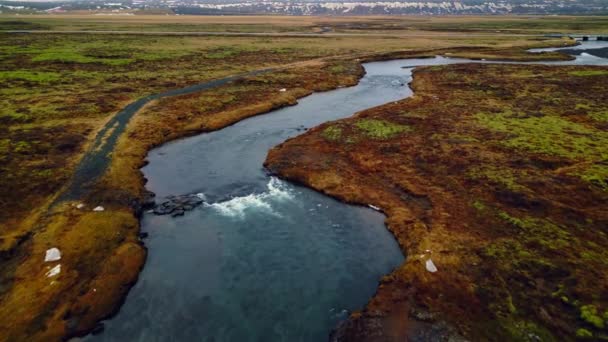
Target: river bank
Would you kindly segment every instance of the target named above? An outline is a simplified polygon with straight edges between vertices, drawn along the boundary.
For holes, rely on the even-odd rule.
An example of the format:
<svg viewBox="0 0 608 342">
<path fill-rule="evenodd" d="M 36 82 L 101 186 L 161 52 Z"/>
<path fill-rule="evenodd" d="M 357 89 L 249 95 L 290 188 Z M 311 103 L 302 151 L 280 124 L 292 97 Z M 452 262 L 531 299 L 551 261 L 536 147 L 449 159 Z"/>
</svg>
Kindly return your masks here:
<svg viewBox="0 0 608 342">
<path fill-rule="evenodd" d="M 148 169 L 157 171 L 147 171 L 152 173 L 146 176 L 151 180 L 149 187 L 155 191 L 159 197 L 160 202 L 163 197 L 170 195 L 203 192 L 211 206 L 215 206 L 215 202 L 219 203 L 221 200 L 231 196 L 236 196 L 233 200 L 244 194 L 248 198 L 249 191 L 264 193 L 264 185 L 259 188 L 243 187 L 244 184 L 249 184 L 247 178 L 242 175 L 237 171 L 228 171 L 231 167 L 225 168 L 221 171 L 221 165 L 229 164 L 225 158 L 219 155 L 215 157 L 209 157 L 204 154 L 194 157 L 193 153 L 198 153 L 194 146 L 200 145 L 204 146 L 205 154 L 207 149 L 213 150 L 213 143 L 219 142 L 221 144 L 222 138 L 212 138 L 213 134 L 207 139 L 202 136 L 188 139 L 184 141 L 168 145 L 166 148 L 161 148 L 160 151 L 151 155 L 150 160 L 155 167 L 146 167 Z M 126 327 L 123 322 L 136 322 L 140 320 L 137 315 L 130 314 L 127 312 L 141 312 L 141 310 L 132 309 L 129 309 L 129 304 L 127 304 L 124 315 L 120 315 L 114 320 L 109 322 L 109 330 L 105 333 L 108 335 L 101 335 L 101 339 L 112 340 L 112 336 L 117 337 L 128 332 L 129 335 L 139 334 L 149 330 L 124 330 L 134 328 L 130 323 Z M 141 307 L 141 303 L 153 302 L 155 298 L 147 298 L 146 293 L 153 293 L 158 290 L 146 280 L 134 295 Z M 222 179 L 234 173 L 238 174 L 234 178 L 239 179 L 239 187 L 236 192 L 231 194 L 230 191 L 236 190 L 225 187 L 222 183 L 227 185 L 231 182 Z M 186 214 L 186 220 L 179 219 L 180 224 L 188 226 L 193 224 L 188 215 L 195 215 L 196 219 L 205 221 L 209 218 L 202 218 L 211 214 L 206 214 L 202 217 L 197 216 L 200 214 Z M 174 248 L 169 247 L 171 244 L 159 242 L 154 242 L 155 249 L 159 250 L 174 250 Z M 148 273 L 151 274 L 162 272 L 165 261 L 154 261 L 155 270 Z M 246 126 L 238 125 L 232 128 L 237 131 L 222 133 L 230 136 L 239 137 L 241 128 Z M 238 144 L 236 140 L 232 141 L 223 145 L 233 147 L 238 149 Z M 165 327 L 163 331 L 155 334 L 161 336 L 165 332 L 170 332 L 171 327 Z M 170 102 L 177 108 L 184 103 L 177 102 Z M 176 230 L 174 240 L 178 237 L 182 238 L 180 233 Z M 163 219 L 161 225 L 167 225 L 170 221 Z M 148 310 L 154 306 L 145 305 L 143 310 Z M 221 190 L 215 191 L 209 189 L 220 186 Z M 249 172 L 253 178 L 258 177 L 255 172 Z M 220 166 L 220 168 L 214 172 L 206 171 L 208 169 L 212 170 Z M 196 169 L 198 174 L 192 174 L 190 169 Z M 244 155 L 239 157 L 241 162 L 247 158 Z M 155 227 L 149 232 L 154 232 L 160 227 Z M 446 63 L 446 61 L 438 60 L 438 64 Z M 190 146 L 183 150 L 178 146 Z M 253 146 L 248 146 L 247 148 L 254 152 Z M 229 151 L 221 154 L 232 155 Z M 192 232 L 184 233 L 187 239 L 188 234 L 192 234 Z M 259 163 L 252 163 L 254 168 Z M 452 63 L 456 63 L 460 60 L 453 60 Z M 152 228 L 158 224 L 152 223 Z M 281 116 L 276 116 L 279 121 Z M 256 144 L 254 139 L 251 144 Z M 219 224 L 224 227 L 227 224 Z M 214 185 L 207 184 L 209 181 Z M 212 226 L 219 223 L 209 224 Z M 222 175 L 218 179 L 218 174 Z M 245 163 L 242 167 L 249 164 Z M 228 177 L 229 180 L 234 177 Z M 170 314 L 167 316 L 176 316 Z M 214 165 L 219 162 L 218 166 Z M 269 121 L 268 125 L 272 125 Z M 169 306 L 166 310 L 170 310 Z M 201 142 L 206 140 L 206 143 Z M 200 213 L 200 210 L 195 211 Z M 149 276 L 144 277 L 149 278 Z"/>
<path fill-rule="evenodd" d="M 39 339 L 53 339 L 59 336 L 79 335 L 91 330 L 99 319 L 115 313 L 121 301 L 136 279 L 145 257 L 145 251 L 139 239 L 139 226 L 134 214 L 139 213 L 146 194 L 143 186 L 145 182 L 138 172 L 147 150 L 153 146 L 172 139 L 197 132 L 219 128 L 240 119 L 243 112 L 248 116 L 269 110 L 268 99 L 276 97 L 277 87 L 296 90 L 287 93 L 277 105 L 282 106 L 294 102 L 294 95 L 302 96 L 314 90 L 324 90 L 356 83 L 361 69 L 355 61 L 346 62 L 347 66 L 324 70 L 325 63 L 314 68 L 306 65 L 292 80 L 262 80 L 258 78 L 247 81 L 257 85 L 265 82 L 270 84 L 269 92 L 258 98 L 259 107 L 250 107 L 244 112 L 236 109 L 244 102 L 250 104 L 252 99 L 236 95 L 239 100 L 217 103 L 211 121 L 205 113 L 199 113 L 203 118 L 184 117 L 181 113 L 171 112 L 164 117 L 157 112 L 148 117 L 136 116 L 133 128 L 129 127 L 126 134 L 119 138 L 117 151 L 112 151 L 112 163 L 108 172 L 98 184 L 92 184 L 93 191 L 77 201 L 63 203 L 47 214 L 42 215 L 38 225 L 46 228 L 29 240 L 16 253 L 17 257 L 4 264 L 7 271 L 4 275 L 22 281 L 9 286 L 12 292 L 3 298 L 3 308 L 8 311 L 18 307 L 23 314 L 13 316 L 3 324 L 5 332 L 14 338 L 29 336 L 33 330 Z M 62 262 L 64 274 L 50 289 L 46 278 L 40 275 L 48 271 L 29 255 L 42 255 L 46 249 L 57 244 L 65 251 Z M 83 201 L 88 209 L 100 205 L 105 208 L 105 212 L 85 212 L 73 206 Z M 38 293 L 25 303 L 20 293 Z M 310 80 L 308 84 L 294 84 L 301 75 Z M 32 316 L 36 317 L 32 324 L 19 321 Z M 420 54 L 428 55 L 430 52 L 406 52 L 404 56 Z M 316 78 L 310 78 L 310 70 L 319 70 Z M 346 74 L 345 78 L 336 80 L 336 76 Z M 200 122 L 212 122 L 207 126 Z M 65 226 L 72 228 L 66 233 Z"/>
<path fill-rule="evenodd" d="M 605 279 L 606 211 L 606 167 L 602 141 L 606 139 L 605 104 L 606 67 L 569 67 L 461 64 L 450 66 L 434 66 L 417 69 L 412 85 L 414 97 L 361 112 L 351 118 L 324 124 L 271 150 L 265 164 L 276 175 L 307 186 L 349 203 L 371 204 L 387 214 L 387 225 L 408 257 L 403 265 L 382 280 L 375 296 L 362 311 L 354 313 L 331 337 L 336 341 L 392 341 L 406 338 L 440 340 L 462 336 L 474 340 L 571 340 L 606 336 L 602 315 L 607 309 Z"/>
</svg>

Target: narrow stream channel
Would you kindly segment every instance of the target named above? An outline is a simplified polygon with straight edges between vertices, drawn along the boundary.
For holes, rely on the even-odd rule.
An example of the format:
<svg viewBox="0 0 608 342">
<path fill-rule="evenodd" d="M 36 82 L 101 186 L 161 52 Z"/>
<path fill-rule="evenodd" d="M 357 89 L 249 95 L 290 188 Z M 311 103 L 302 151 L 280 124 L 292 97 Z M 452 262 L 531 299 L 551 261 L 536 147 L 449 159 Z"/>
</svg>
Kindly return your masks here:
<svg viewBox="0 0 608 342">
<path fill-rule="evenodd" d="M 149 181 L 147 188 L 156 193 L 158 202 L 168 195 L 203 193 L 207 202 L 180 217 L 144 215 L 141 229 L 150 235 L 145 241 L 149 252 L 145 267 L 117 316 L 105 322 L 105 331 L 97 336 L 86 336 L 86 341 L 326 341 L 330 330 L 352 310 L 363 307 L 375 291 L 380 278 L 402 263 L 404 258 L 395 241 L 383 224 L 384 216 L 370 209 L 343 204 L 318 193 L 268 176 L 262 166 L 268 150 L 287 139 L 302 133 L 303 129 L 329 121 L 351 116 L 356 112 L 411 96 L 413 91 L 408 87 L 414 66 L 473 62 L 469 60 L 438 57 L 431 59 L 409 59 L 365 64 L 366 74 L 357 86 L 311 95 L 300 100 L 298 105 L 248 119 L 218 131 L 171 142 L 151 151 L 148 156 L 149 164 L 142 170 Z M 594 55 L 591 49 L 608 48 L 608 42 L 587 42 L 577 48 L 576 61 L 545 63 L 550 64 L 607 64 L 608 60 Z"/>
</svg>

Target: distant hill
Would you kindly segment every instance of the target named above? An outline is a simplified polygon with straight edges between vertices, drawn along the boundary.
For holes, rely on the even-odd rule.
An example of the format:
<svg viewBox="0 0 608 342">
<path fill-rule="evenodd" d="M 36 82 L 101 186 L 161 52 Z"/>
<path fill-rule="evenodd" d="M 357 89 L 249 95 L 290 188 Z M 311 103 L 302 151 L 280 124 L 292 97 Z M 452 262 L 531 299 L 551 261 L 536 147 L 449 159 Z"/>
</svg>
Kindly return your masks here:
<svg viewBox="0 0 608 342">
<path fill-rule="evenodd" d="M 337 1 L 333 0 L 325 1 L 306 0 L 302 1 L 281 1 L 188 0 L 175 2 L 189 5 L 185 6 L 177 6 L 176 10 L 181 13 L 193 12 L 204 13 L 274 13 L 298 15 L 346 15 L 417 14 L 421 15 L 428 14 L 570 14 L 599 14 L 608 12 L 608 0 L 502 0 L 494 1 L 474 0 L 452 1 L 435 0 L 415 1 L 371 1 L 367 0 Z"/>
<path fill-rule="evenodd" d="M 608 0 L 498 0 L 494 1 L 480 0 L 466 0 L 456 1 L 434 0 L 412 1 L 413 0 L 397 1 L 385 0 L 381 1 L 361 0 L 342 1 L 332 0 L 277 0 L 263 1 L 241 0 L 130 0 L 126 1 L 114 0 L 51 0 L 0 0 L 0 12 L 19 9 L 44 11 L 59 6 L 68 10 L 109 8 L 113 9 L 162 8 L 169 9 L 177 14 L 275 14 L 298 15 L 384 15 L 388 14 L 435 15 L 454 14 L 458 15 L 475 14 L 490 14 L 494 15 L 507 14 L 608 14 Z"/>
</svg>

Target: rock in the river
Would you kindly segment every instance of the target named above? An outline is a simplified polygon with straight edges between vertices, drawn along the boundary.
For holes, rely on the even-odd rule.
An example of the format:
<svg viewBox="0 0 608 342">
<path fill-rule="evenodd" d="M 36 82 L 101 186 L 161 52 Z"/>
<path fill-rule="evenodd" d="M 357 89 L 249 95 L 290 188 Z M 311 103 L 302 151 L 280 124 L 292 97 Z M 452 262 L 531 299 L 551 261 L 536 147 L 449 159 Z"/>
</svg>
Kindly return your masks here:
<svg viewBox="0 0 608 342">
<path fill-rule="evenodd" d="M 147 191 L 144 194 L 142 202 L 142 209 L 149 209 L 154 207 L 156 203 L 155 202 L 155 195 L 153 192 Z"/>
<path fill-rule="evenodd" d="M 187 211 L 191 210 L 205 202 L 203 201 L 204 195 L 200 193 L 198 194 L 192 194 L 177 196 L 171 196 L 167 197 L 168 200 L 158 205 L 154 208 L 153 213 L 157 215 L 166 215 L 171 214 L 173 217 L 183 215 Z"/>
<path fill-rule="evenodd" d="M 183 209 L 177 209 L 175 210 L 171 213 L 172 218 L 173 217 L 180 216 L 183 216 L 185 212 L 185 210 Z"/>
</svg>

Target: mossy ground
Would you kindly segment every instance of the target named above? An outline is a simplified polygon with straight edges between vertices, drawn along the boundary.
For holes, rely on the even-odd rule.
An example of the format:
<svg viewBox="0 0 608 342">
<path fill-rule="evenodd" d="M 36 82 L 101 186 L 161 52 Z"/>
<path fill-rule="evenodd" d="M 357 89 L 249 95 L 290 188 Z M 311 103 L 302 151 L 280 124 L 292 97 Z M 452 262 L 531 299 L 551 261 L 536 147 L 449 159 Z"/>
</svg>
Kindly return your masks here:
<svg viewBox="0 0 608 342">
<path fill-rule="evenodd" d="M 0 339 L 27 340 L 53 340 L 87 332 L 100 319 L 112 313 L 136 278 L 146 253 L 137 238 L 138 227 L 133 206 L 142 196 L 144 182 L 139 171 L 148 148 L 181 136 L 220 128 L 249 116 L 294 103 L 296 98 L 309 93 L 352 84 L 360 76 L 361 68 L 355 60 L 383 59 L 444 53 L 514 59 L 564 57 L 557 54 L 527 55 L 523 49 L 571 42 L 549 38 L 511 35 L 466 37 L 458 36 L 399 37 L 393 29 L 388 36 L 326 37 L 232 37 L 58 34 L 0 34 L 0 190 Z M 108 119 L 127 103 L 145 95 L 257 69 L 284 66 L 273 73 L 249 78 L 212 91 L 158 101 L 137 115 L 115 150 L 109 171 L 82 200 L 87 206 L 82 210 L 73 209 L 76 203 L 64 203 L 49 209 L 50 204 L 69 180 L 76 164 L 90 146 L 91 140 Z M 0 18 L 0 29 L 134 29 L 140 22 L 74 17 L 28 18 Z M 410 135 L 411 122 L 394 122 L 375 118 L 362 124 L 347 126 L 345 143 L 353 145 L 370 140 L 387 142 Z M 208 29 L 281 32 L 314 29 L 305 24 L 293 26 L 291 18 L 281 24 L 257 23 L 253 24 L 231 23 L 232 18 L 221 18 L 230 22 L 204 26 Z M 45 249 L 57 246 L 64 252 L 61 275 L 52 281 L 45 277 L 46 267 L 41 261 Z M 570 171 L 601 185 L 603 165 L 599 162 Z M 201 30 L 201 23 L 189 24 L 166 23 L 166 18 L 151 26 L 143 25 L 139 29 L 162 30 L 172 29 Z M 591 102 L 587 104 L 600 119 L 605 110 Z M 337 24 L 361 19 L 323 19 Z M 339 184 L 339 178 L 326 175 L 325 182 Z M 102 204 L 106 212 L 91 212 L 91 207 Z M 371 166 L 379 160 L 369 155 L 365 162 Z M 358 29 L 355 24 L 338 30 Z M 267 18 L 251 17 L 255 22 Z"/>
<path fill-rule="evenodd" d="M 350 202 L 376 205 L 388 214 L 387 224 L 408 256 L 406 263 L 383 282 L 376 296 L 342 333 L 343 338 L 364 338 L 370 330 L 400 336 L 415 328 L 413 323 L 396 327 L 393 322 L 395 315 L 405 322 L 400 306 L 436 313 L 436 321 L 449 322 L 459 333 L 475 340 L 527 340 L 560 341 L 587 338 L 599 340 L 607 338 L 608 282 L 608 216 L 607 165 L 608 127 L 593 115 L 607 111 L 608 77 L 605 67 L 565 67 L 498 65 L 453 65 L 422 68 L 415 72 L 413 98 L 365 111 L 352 118 L 325 124 L 272 150 L 265 164 L 274 172 Z M 384 122 L 380 127 L 408 127 L 397 134 L 389 134 L 380 139 L 356 129 L 359 122 Z M 431 257 L 439 271 L 435 273 L 426 272 L 423 261 Z"/>
<path fill-rule="evenodd" d="M 323 31 L 331 33 L 383 33 L 394 35 L 411 32 L 426 32 L 435 36 L 453 33 L 473 36 L 477 33 L 489 33 L 499 37 L 501 34 L 573 32 L 608 32 L 608 19 L 604 16 L 536 16 L 532 15 L 518 16 L 388 16 L 333 17 L 295 16 L 182 16 L 154 15 L 150 10 L 148 15 L 122 16 L 107 16 L 83 15 L 80 11 L 61 16 L 53 15 L 44 15 L 0 16 L 0 30 L 103 30 L 156 32 L 160 31 L 177 32 L 228 32 L 317 33 Z"/>
</svg>

